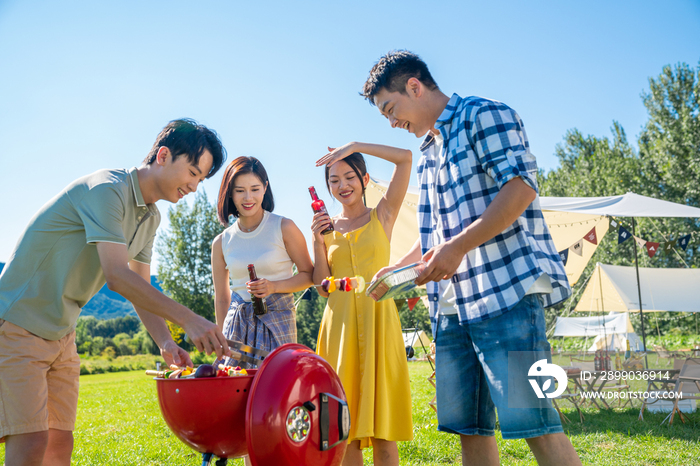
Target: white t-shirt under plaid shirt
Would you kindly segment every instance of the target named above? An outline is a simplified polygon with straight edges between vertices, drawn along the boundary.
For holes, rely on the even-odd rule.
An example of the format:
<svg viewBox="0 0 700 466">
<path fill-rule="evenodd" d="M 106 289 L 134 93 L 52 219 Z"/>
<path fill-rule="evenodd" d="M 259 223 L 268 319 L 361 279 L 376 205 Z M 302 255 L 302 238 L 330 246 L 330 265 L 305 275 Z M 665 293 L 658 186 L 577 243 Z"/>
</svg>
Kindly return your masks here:
<svg viewBox="0 0 700 466">
<path fill-rule="evenodd" d="M 445 142 L 439 154 L 434 149 L 434 136 L 429 132 L 421 146 L 422 155 L 418 163 L 419 200 L 418 220 L 422 254 L 441 241 L 448 241 L 480 217 L 504 184 L 518 176 L 537 192 L 535 157 L 531 154 L 522 121 L 515 111 L 502 103 L 478 97 L 461 98 L 454 93 L 435 125 Z M 543 217 L 538 196 L 510 227 L 466 255 L 452 278 L 460 322 L 478 322 L 500 315 L 517 304 L 540 276 L 546 273 L 551 281 L 552 292 L 543 296 L 548 307 L 567 298 L 571 293 L 564 268 Z M 430 281 L 427 285 L 430 304 L 430 314 L 433 319 L 437 312 L 438 284 Z"/>
</svg>

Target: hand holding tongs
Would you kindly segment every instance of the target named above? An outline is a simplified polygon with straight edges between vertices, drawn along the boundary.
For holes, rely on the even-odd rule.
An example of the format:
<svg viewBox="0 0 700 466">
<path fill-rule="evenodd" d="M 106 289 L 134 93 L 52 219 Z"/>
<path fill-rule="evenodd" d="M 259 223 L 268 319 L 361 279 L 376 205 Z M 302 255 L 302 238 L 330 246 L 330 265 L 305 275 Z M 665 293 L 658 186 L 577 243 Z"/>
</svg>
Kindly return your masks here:
<svg viewBox="0 0 700 466">
<path fill-rule="evenodd" d="M 267 351 L 256 348 L 234 340 L 227 339 L 228 346 L 232 351 L 231 359 L 234 359 L 258 366 L 263 362 L 264 358 L 271 354 Z M 252 356 L 249 356 L 241 352 L 249 353 Z"/>
</svg>

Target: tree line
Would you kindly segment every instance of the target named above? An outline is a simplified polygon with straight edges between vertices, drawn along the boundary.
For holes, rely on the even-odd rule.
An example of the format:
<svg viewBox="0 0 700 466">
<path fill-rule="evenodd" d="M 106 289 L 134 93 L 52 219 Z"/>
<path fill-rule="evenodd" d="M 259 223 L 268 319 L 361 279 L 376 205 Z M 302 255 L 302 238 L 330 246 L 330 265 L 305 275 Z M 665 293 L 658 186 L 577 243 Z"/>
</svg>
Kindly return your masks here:
<svg viewBox="0 0 700 466">
<path fill-rule="evenodd" d="M 98 319 L 93 316 L 79 318 L 76 325 L 76 345 L 79 353 L 85 355 L 93 355 L 122 356 L 138 354 L 160 354 L 159 349 L 137 316 L 127 316 L 104 320 Z"/>
</svg>

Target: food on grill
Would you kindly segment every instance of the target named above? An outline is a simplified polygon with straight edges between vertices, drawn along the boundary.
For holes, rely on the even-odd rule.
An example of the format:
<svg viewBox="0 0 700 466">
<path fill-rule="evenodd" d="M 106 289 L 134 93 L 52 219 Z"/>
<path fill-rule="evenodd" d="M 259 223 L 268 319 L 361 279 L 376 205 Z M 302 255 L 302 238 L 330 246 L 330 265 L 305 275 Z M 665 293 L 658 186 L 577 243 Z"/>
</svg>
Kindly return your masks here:
<svg viewBox="0 0 700 466">
<path fill-rule="evenodd" d="M 197 369 L 194 374 L 194 378 L 198 378 L 215 377 L 216 375 L 216 370 L 213 365 L 207 364 L 201 364 Z"/>
<path fill-rule="evenodd" d="M 244 376 L 248 375 L 247 371 L 239 366 L 234 367 L 232 366 L 226 366 L 220 363 L 218 366 L 219 369 L 217 373 L 217 377 L 225 377 Z"/>
<path fill-rule="evenodd" d="M 202 364 L 195 370 L 191 367 L 183 367 L 171 366 L 171 369 L 163 371 L 147 370 L 145 375 L 153 376 L 164 379 L 189 378 L 229 377 L 241 376 L 245 376 L 249 375 L 247 371 L 239 366 L 234 367 L 221 364 L 218 365 L 218 369 L 209 364 Z"/>
<path fill-rule="evenodd" d="M 156 370 L 147 370 L 145 375 L 154 376 L 160 378 L 166 378 L 171 379 L 180 378 L 191 377 L 194 370 L 192 367 L 179 367 L 173 364 L 171 365 L 169 370 L 158 371 Z"/>
</svg>

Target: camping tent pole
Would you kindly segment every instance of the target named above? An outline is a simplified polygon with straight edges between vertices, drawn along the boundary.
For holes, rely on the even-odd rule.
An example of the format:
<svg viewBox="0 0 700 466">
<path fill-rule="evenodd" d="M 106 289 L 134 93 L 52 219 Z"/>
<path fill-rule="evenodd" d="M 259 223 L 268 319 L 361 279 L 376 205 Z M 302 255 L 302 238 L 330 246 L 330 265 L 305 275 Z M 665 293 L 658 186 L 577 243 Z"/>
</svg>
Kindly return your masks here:
<svg viewBox="0 0 700 466">
<path fill-rule="evenodd" d="M 602 270 L 600 270 L 599 277 L 599 283 L 601 295 L 601 307 L 603 315 L 603 325 L 604 335 L 605 355 L 607 356 L 608 352 L 608 348 L 607 335 L 606 326 L 605 313 L 603 296 L 602 281 Z"/>
<path fill-rule="evenodd" d="M 637 249 L 637 245 L 636 238 L 633 238 L 634 247 L 635 265 L 636 274 L 638 290 L 639 303 L 640 309 L 639 309 L 644 351 L 645 353 L 645 368 L 649 369 L 648 362 L 646 351 L 646 345 L 644 323 L 644 319 L 642 309 L 642 299 L 640 282 L 639 273 Z M 636 225 L 635 218 L 632 216 L 633 237 L 636 236 Z"/>
</svg>

